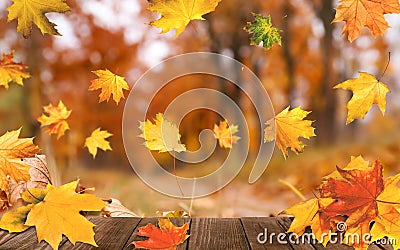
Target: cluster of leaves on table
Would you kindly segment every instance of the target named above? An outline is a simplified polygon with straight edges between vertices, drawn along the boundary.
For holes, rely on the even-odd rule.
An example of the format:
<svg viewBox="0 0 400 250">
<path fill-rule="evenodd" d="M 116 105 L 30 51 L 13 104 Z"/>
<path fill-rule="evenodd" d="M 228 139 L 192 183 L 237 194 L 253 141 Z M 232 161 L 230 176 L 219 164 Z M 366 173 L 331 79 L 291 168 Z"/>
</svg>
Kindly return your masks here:
<svg viewBox="0 0 400 250">
<path fill-rule="evenodd" d="M 0 193 L 2 200 L 2 209 L 6 210 L 13 206 L 12 210 L 4 214 L 0 222 L 0 227 L 11 232 L 21 232 L 32 226 L 36 227 L 39 242 L 44 239 L 56 250 L 64 235 L 74 244 L 79 241 L 95 245 L 93 228 L 94 224 L 84 218 L 80 211 L 97 211 L 107 215 L 111 202 L 102 200 L 91 194 L 86 194 L 86 189 L 79 190 L 78 180 L 58 187 L 53 186 L 44 160 L 37 155 L 39 149 L 30 138 L 18 139 L 20 130 L 4 133 L 0 140 Z M 325 178 L 319 189 L 320 197 L 305 201 L 284 211 L 284 213 L 295 215 L 295 219 L 288 231 L 301 235 L 309 225 L 317 237 L 325 233 L 338 230 L 337 224 L 345 221 L 348 226 L 343 235 L 354 233 L 370 233 L 372 237 L 371 242 L 384 237 L 395 238 L 399 242 L 399 220 L 400 200 L 398 187 L 399 175 L 383 179 L 383 168 L 377 160 L 372 167 L 360 157 L 353 158 L 346 168 L 340 168 Z M 359 37 L 364 26 L 368 27 L 374 36 L 383 35 L 389 26 L 383 14 L 400 13 L 400 5 L 397 0 L 341 0 L 336 10 L 336 16 L 333 22 L 346 22 L 342 33 L 347 33 L 350 43 Z M 289 106 L 266 123 L 264 131 L 264 142 L 275 141 L 285 158 L 289 155 L 288 148 L 297 153 L 302 152 L 305 145 L 298 137 L 309 139 L 315 135 L 311 120 L 304 120 L 309 113 L 298 107 L 291 110 Z M 180 35 L 192 20 L 204 20 L 203 15 L 215 10 L 221 0 L 210 0 L 203 2 L 191 0 L 178 1 L 150 0 L 148 10 L 161 13 L 161 18 L 149 24 L 162 29 L 161 34 L 176 28 L 176 37 Z M 386 95 L 391 89 L 369 73 L 361 72 L 359 78 L 348 80 L 333 87 L 353 91 L 353 96 L 347 105 L 348 111 L 346 125 L 355 119 L 364 118 L 373 104 L 377 104 L 384 115 L 386 108 Z M 64 0 L 46 0 L 47 5 L 43 5 L 31 0 L 12 0 L 13 4 L 8 9 L 8 21 L 18 20 L 17 30 L 27 39 L 34 23 L 43 34 L 60 35 L 53 24 L 44 15 L 51 12 L 65 13 L 71 10 Z M 145 146 L 151 150 L 180 152 L 186 151 L 185 145 L 181 143 L 178 127 L 160 113 L 156 117 L 154 125 L 150 120 L 140 123 L 141 135 L 145 140 Z M 145 241 L 134 243 L 137 248 L 173 249 L 188 238 L 187 232 L 189 223 L 177 228 L 168 219 L 159 219 L 159 229 L 153 225 L 148 225 L 139 229 L 138 235 L 150 237 Z M 124 96 L 123 90 L 129 90 L 129 86 L 123 77 L 106 70 L 92 71 L 97 77 L 88 88 L 90 91 L 101 90 L 99 102 L 108 101 L 113 94 L 113 99 L 117 105 Z M 243 29 L 253 36 L 250 39 L 252 45 L 261 45 L 268 50 L 275 44 L 281 45 L 280 30 L 273 27 L 271 18 L 254 13 L 255 20 L 244 25 Z M 37 120 L 48 134 L 55 134 L 59 140 L 70 128 L 67 120 L 73 112 L 60 100 L 57 106 L 50 104 L 43 107 L 44 113 Z M 12 81 L 23 86 L 23 80 L 30 77 L 26 65 L 14 62 L 13 51 L 2 56 L 0 63 L 0 85 L 7 89 Z M 219 125 L 215 125 L 214 133 L 221 147 L 230 148 L 241 138 L 233 134 L 238 133 L 238 127 L 222 120 Z M 112 150 L 107 140 L 112 134 L 97 127 L 85 141 L 84 145 L 95 158 L 98 149 Z M 359 249 L 365 249 L 369 243 L 361 242 L 345 242 Z M 74 222 L 80 229 L 64 226 L 60 228 L 60 221 Z M 36 157 L 42 164 L 28 164 L 29 160 Z M 63 209 L 63 213 L 58 213 L 59 209 Z"/>
</svg>

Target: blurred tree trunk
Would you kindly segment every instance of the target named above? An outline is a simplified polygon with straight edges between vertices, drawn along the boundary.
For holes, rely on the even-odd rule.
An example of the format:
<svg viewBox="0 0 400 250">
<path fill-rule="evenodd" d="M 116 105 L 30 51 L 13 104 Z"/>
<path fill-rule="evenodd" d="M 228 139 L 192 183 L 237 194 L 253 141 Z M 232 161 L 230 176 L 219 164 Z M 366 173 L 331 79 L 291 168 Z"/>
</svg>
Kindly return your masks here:
<svg viewBox="0 0 400 250">
<path fill-rule="evenodd" d="M 42 86 L 40 77 L 41 73 L 41 68 L 43 64 L 44 60 L 42 54 L 42 47 L 40 44 L 41 34 L 35 30 L 27 41 L 26 52 L 28 69 L 31 77 L 26 83 L 24 89 L 23 87 L 24 92 L 23 111 L 29 117 L 26 117 L 28 126 L 26 129 L 31 135 L 35 135 L 39 134 L 40 126 L 36 119 L 40 116 L 43 103 Z"/>
<path fill-rule="evenodd" d="M 321 143 L 332 143 L 335 138 L 335 126 L 336 108 L 334 92 L 332 88 L 337 82 L 337 74 L 333 66 L 336 53 L 336 49 L 333 43 L 333 26 L 331 23 L 334 18 L 335 12 L 333 8 L 333 0 L 323 0 L 320 9 L 316 11 L 323 24 L 325 32 L 325 34 L 322 40 L 323 66 L 323 81 L 320 85 L 314 96 L 310 98 L 313 110 L 317 130 L 316 132 Z"/>
<path fill-rule="evenodd" d="M 283 23 L 283 34 L 282 39 L 284 56 L 286 64 L 286 70 L 288 79 L 287 94 L 288 98 L 288 102 L 294 109 L 293 104 L 295 98 L 295 94 L 296 88 L 294 75 L 295 73 L 294 63 L 294 59 L 291 52 L 291 47 L 292 39 L 290 27 L 289 25 L 292 12 L 290 8 L 290 2 L 286 1 L 283 15 L 286 19 Z"/>
</svg>

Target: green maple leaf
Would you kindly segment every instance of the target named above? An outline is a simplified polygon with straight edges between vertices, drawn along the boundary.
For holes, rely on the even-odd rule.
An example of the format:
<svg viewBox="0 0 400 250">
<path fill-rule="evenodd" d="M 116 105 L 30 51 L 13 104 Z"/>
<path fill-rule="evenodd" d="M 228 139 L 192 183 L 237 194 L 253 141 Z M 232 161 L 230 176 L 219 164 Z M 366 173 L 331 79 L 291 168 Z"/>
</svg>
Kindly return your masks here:
<svg viewBox="0 0 400 250">
<path fill-rule="evenodd" d="M 253 22 L 248 22 L 244 29 L 244 30 L 253 35 L 250 39 L 251 42 L 250 45 L 260 45 L 261 41 L 263 43 L 262 46 L 267 49 L 269 49 L 276 43 L 281 45 L 281 41 L 280 30 L 272 26 L 272 21 L 270 16 L 266 17 L 262 16 L 263 15 L 252 13 L 256 20 Z"/>
</svg>

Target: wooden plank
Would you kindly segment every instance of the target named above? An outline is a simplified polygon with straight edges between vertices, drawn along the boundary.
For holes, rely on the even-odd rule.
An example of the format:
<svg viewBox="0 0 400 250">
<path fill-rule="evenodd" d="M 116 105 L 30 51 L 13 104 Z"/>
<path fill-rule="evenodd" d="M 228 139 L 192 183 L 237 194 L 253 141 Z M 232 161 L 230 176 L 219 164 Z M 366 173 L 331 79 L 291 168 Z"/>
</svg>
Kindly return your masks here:
<svg viewBox="0 0 400 250">
<path fill-rule="evenodd" d="M 134 244 L 130 244 L 134 241 L 139 241 L 148 239 L 148 237 L 144 237 L 136 235 L 137 232 L 139 227 L 145 226 L 150 223 L 156 226 L 158 222 L 158 218 L 143 218 L 140 222 L 136 227 L 134 231 L 130 236 L 123 249 L 126 250 L 130 250 L 134 249 Z M 189 218 L 172 218 L 170 219 L 173 224 L 177 226 L 182 226 L 186 223 L 191 221 L 191 219 Z M 181 244 L 177 247 L 178 250 L 182 250 L 187 249 L 187 245 L 189 240 L 191 236 L 185 242 Z M 189 231 L 188 233 L 190 234 L 190 228 L 189 226 Z"/>
<path fill-rule="evenodd" d="M 6 231 L 0 229 L 0 246 L 4 243 L 17 235 L 16 233 L 9 233 Z"/>
<path fill-rule="evenodd" d="M 96 226 L 94 227 L 95 235 L 95 240 L 99 247 L 95 247 L 89 244 L 77 243 L 74 247 L 70 241 L 65 241 L 59 249 L 61 250 L 70 249 L 84 250 L 93 249 L 101 250 L 116 249 L 122 249 L 137 225 L 140 222 L 141 218 L 105 218 L 95 217 L 90 219 Z"/>
<path fill-rule="evenodd" d="M 311 249 L 318 249 L 313 243 L 312 237 L 311 235 L 307 235 L 307 233 L 311 233 L 311 231 L 305 231 L 306 234 L 304 234 L 297 239 L 290 232 L 288 235 L 288 239 L 289 243 L 293 249 Z M 288 228 L 289 228 L 293 218 L 289 217 L 275 217 L 274 219 L 276 220 L 277 224 L 281 227 L 283 231 L 287 232 Z"/>
<path fill-rule="evenodd" d="M 31 227 L 25 231 L 16 235 L 4 243 L 0 245 L 0 249 L 14 250 L 25 249 L 38 249 L 48 244 L 43 241 L 39 244 L 38 245 L 38 240 L 36 234 L 35 228 Z"/>
<path fill-rule="evenodd" d="M 246 236 L 251 248 L 256 250 L 261 249 L 292 249 L 290 245 L 280 244 L 277 240 L 277 235 L 281 233 L 285 234 L 285 231 L 279 226 L 274 218 L 256 217 L 242 217 L 241 221 L 246 234 Z M 274 235 L 271 234 L 274 233 Z"/>
<path fill-rule="evenodd" d="M 191 235 L 189 239 L 188 245 L 188 249 L 251 249 L 247 241 L 244 229 L 239 218 L 235 218 L 227 219 L 223 218 L 219 219 L 213 218 L 196 218 L 192 220 L 190 230 Z"/>
</svg>

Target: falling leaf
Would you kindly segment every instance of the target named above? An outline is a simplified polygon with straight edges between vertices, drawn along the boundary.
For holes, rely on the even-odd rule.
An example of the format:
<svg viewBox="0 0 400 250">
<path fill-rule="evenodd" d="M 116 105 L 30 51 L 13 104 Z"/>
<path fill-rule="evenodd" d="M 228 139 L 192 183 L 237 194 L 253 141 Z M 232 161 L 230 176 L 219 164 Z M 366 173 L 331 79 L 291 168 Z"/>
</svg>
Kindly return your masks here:
<svg viewBox="0 0 400 250">
<path fill-rule="evenodd" d="M 228 125 L 227 121 L 220 121 L 219 126 L 216 123 L 214 126 L 214 130 L 213 128 L 215 138 L 217 138 L 219 142 L 220 147 L 223 148 L 232 148 L 232 144 L 236 144 L 240 137 L 233 135 L 238 132 L 238 126 L 232 124 L 228 126 Z"/>
<path fill-rule="evenodd" d="M 383 35 L 389 26 L 384 16 L 384 14 L 400 13 L 400 5 L 398 0 L 340 0 L 340 5 L 336 9 L 336 15 L 333 22 L 339 22 L 344 21 L 346 22 L 342 32 L 343 34 L 348 33 L 348 40 L 351 42 L 360 36 L 363 27 L 365 26 L 369 28 L 374 36 Z"/>
<path fill-rule="evenodd" d="M 34 157 L 40 150 L 37 146 L 33 144 L 33 138 L 18 138 L 20 134 L 21 129 L 15 131 L 7 132 L 0 137 L 0 190 L 7 191 L 8 180 L 7 175 L 13 180 L 17 182 L 22 181 L 28 181 L 30 177 L 29 172 L 30 167 L 22 161 L 23 158 L 30 157 Z"/>
<path fill-rule="evenodd" d="M 335 86 L 334 85 L 334 89 L 341 88 L 341 89 L 350 90 L 353 92 L 353 96 L 350 100 L 347 105 L 348 113 L 346 123 L 347 124 L 351 123 L 354 119 L 360 118 L 364 118 L 366 114 L 371 108 L 373 104 L 377 104 L 383 115 L 386 110 L 386 94 L 391 91 L 386 85 L 378 80 L 373 76 L 368 73 L 364 72 L 360 72 L 360 76 L 355 79 L 348 80 Z"/>
<path fill-rule="evenodd" d="M 266 122 L 266 127 L 264 131 L 264 142 L 270 142 L 275 140 L 275 133 L 276 135 L 276 143 L 278 147 L 282 152 L 285 158 L 289 155 L 287 149 L 289 146 L 291 150 L 297 154 L 302 152 L 305 145 L 303 142 L 299 141 L 299 136 L 310 140 L 310 137 L 315 136 L 314 129 L 312 126 L 313 121 L 307 120 L 303 120 L 310 112 L 302 110 L 300 107 L 294 108 L 296 109 L 289 110 L 290 106 L 281 112 L 274 118 Z"/>
<path fill-rule="evenodd" d="M 49 134 L 57 134 L 57 140 L 65 134 L 65 131 L 69 129 L 69 126 L 66 120 L 70 115 L 71 111 L 66 109 L 66 107 L 61 100 L 59 103 L 57 107 L 53 107 L 51 103 L 47 106 L 43 107 L 44 111 L 45 114 L 41 114 L 43 115 L 37 119 L 41 123 L 41 127 L 48 127 L 44 129 L 44 131 Z"/>
<path fill-rule="evenodd" d="M 155 121 L 154 119 L 154 124 L 149 120 L 140 123 L 139 129 L 141 130 L 142 134 L 140 134 L 140 137 L 145 139 L 145 145 L 148 149 L 153 150 L 157 150 L 160 152 L 165 152 L 169 151 L 182 152 L 186 151 L 186 148 L 184 144 L 181 144 L 179 131 L 177 125 L 167 120 L 162 113 L 157 113 Z"/>
<path fill-rule="evenodd" d="M 161 18 L 157 20 L 151 22 L 150 25 L 162 29 L 161 33 L 165 33 L 173 29 L 176 29 L 176 33 L 175 37 L 179 36 L 183 32 L 190 21 L 195 20 L 205 20 L 202 16 L 215 10 L 218 4 L 222 0 L 206 0 L 202 1 L 190 0 L 149 0 L 149 5 L 148 10 L 155 12 L 161 13 Z"/>
<path fill-rule="evenodd" d="M 105 140 L 109 137 L 113 135 L 112 134 L 107 132 L 108 131 L 101 131 L 99 127 L 98 129 L 94 130 L 91 135 L 90 137 L 86 138 L 84 147 L 87 147 L 89 151 L 93 156 L 94 159 L 97 153 L 97 149 L 99 148 L 105 151 L 109 150 L 113 150 L 112 149 L 109 142 Z"/>
<path fill-rule="evenodd" d="M 77 241 L 97 246 L 94 237 L 93 224 L 80 214 L 81 211 L 100 211 L 106 204 L 100 199 L 90 194 L 79 194 L 75 192 L 79 181 L 75 181 L 59 187 L 55 187 L 49 184 L 46 189 L 42 189 L 32 188 L 22 194 L 23 200 L 28 203 L 33 203 L 18 209 L 14 213 L 6 213 L 0 222 L 1 228 L 9 231 L 13 228 L 20 230 L 25 230 L 27 226 L 35 226 L 37 234 L 38 242 L 44 240 L 48 242 L 53 249 L 57 249 L 64 234 L 74 246 Z M 9 215 L 4 219 L 7 214 Z"/>
<path fill-rule="evenodd" d="M 29 78 L 30 74 L 24 71 L 28 68 L 27 66 L 21 63 L 16 63 L 14 60 L 14 55 L 12 51 L 11 53 L 7 54 L 3 54 L 1 59 L 0 62 L 0 86 L 4 86 L 7 90 L 9 87 L 9 83 L 14 82 L 20 85 L 23 85 L 23 80 Z"/>
<path fill-rule="evenodd" d="M 118 106 L 118 104 L 121 98 L 124 98 L 123 90 L 129 90 L 129 87 L 123 76 L 116 75 L 107 69 L 103 70 L 91 71 L 99 77 L 91 81 L 92 84 L 89 88 L 90 91 L 101 89 L 101 92 L 99 96 L 99 102 L 107 101 L 108 102 L 112 94 L 114 100 Z"/>
<path fill-rule="evenodd" d="M 108 199 L 103 199 L 104 202 L 106 202 L 107 206 L 105 206 L 102 210 L 102 214 L 106 217 L 140 217 L 134 213 L 124 206 L 122 204 L 119 200 L 112 198 Z"/>
<path fill-rule="evenodd" d="M 271 16 L 265 17 L 261 15 L 253 13 L 255 20 L 254 22 L 248 22 L 246 27 L 244 27 L 244 30 L 253 35 L 250 40 L 252 45 L 259 45 L 262 43 L 263 48 L 269 49 L 276 43 L 281 46 L 281 41 L 280 30 L 272 26 L 272 21 L 270 17 Z"/>
<path fill-rule="evenodd" d="M 149 239 L 142 241 L 134 241 L 135 248 L 160 249 L 176 249 L 177 246 L 185 241 L 188 237 L 190 236 L 186 234 L 189 228 L 189 222 L 180 227 L 174 226 L 169 219 L 160 218 L 158 221 L 159 229 L 150 223 L 147 225 L 139 228 L 137 235 L 142 236 L 149 237 Z"/>
<path fill-rule="evenodd" d="M 38 27 L 43 34 L 60 35 L 55 28 L 55 24 L 49 21 L 45 14 L 55 12 L 60 13 L 64 13 L 70 11 L 70 9 L 65 0 L 43 0 L 39 1 L 31 0 L 10 0 L 14 3 L 9 7 L 7 9 L 9 13 L 8 16 L 8 22 L 9 22 L 17 18 L 18 22 L 17 31 L 22 33 L 26 39 L 31 33 L 33 23 Z"/>
</svg>

